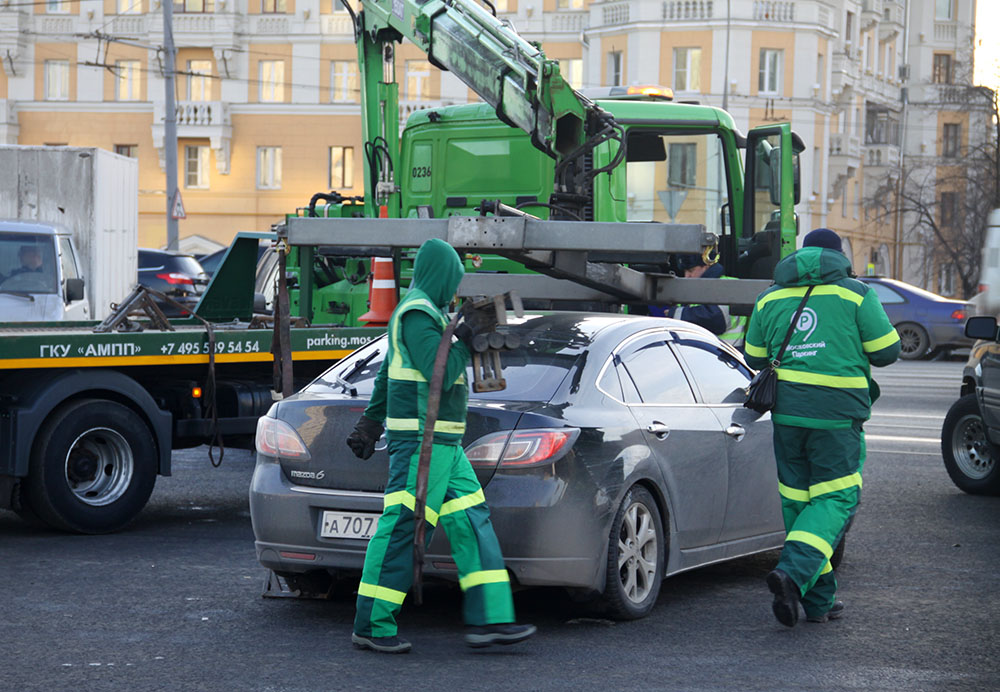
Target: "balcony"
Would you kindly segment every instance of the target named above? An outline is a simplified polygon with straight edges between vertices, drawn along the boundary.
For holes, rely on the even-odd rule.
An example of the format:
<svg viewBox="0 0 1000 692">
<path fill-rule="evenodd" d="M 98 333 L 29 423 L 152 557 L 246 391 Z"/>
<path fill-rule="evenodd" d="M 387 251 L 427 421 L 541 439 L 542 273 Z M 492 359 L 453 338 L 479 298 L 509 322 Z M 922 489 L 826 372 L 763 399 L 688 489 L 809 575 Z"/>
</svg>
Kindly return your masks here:
<svg viewBox="0 0 1000 692">
<path fill-rule="evenodd" d="M 859 167 L 861 162 L 861 141 L 859 136 L 842 133 L 832 133 L 829 139 L 829 160 L 832 168 L 847 169 L 855 169 Z"/>
<path fill-rule="evenodd" d="M 31 19 L 32 15 L 18 8 L 4 7 L 0 6 L 0 56 L 5 74 L 9 77 L 17 76 L 21 70 L 28 69 L 19 65 L 19 60 L 27 50 Z"/>
<path fill-rule="evenodd" d="M 323 36 L 343 36 L 349 38 L 353 41 L 353 28 L 350 16 L 346 13 L 338 12 L 339 13 L 321 15 L 320 31 Z"/>
<path fill-rule="evenodd" d="M 855 89 L 860 78 L 860 62 L 852 57 L 847 51 L 843 53 L 837 53 L 833 55 L 831 66 L 831 90 L 835 96 L 841 96 Z"/>
<path fill-rule="evenodd" d="M 934 27 L 934 43 L 945 43 L 951 45 L 956 45 L 958 36 L 958 26 L 956 22 L 935 22 Z"/>
<path fill-rule="evenodd" d="M 546 12 L 542 13 L 543 25 L 543 31 L 546 36 L 556 33 L 566 33 L 577 34 L 586 29 L 588 25 L 589 11 L 585 10 L 579 11 L 561 10 L 557 12 Z"/>
<path fill-rule="evenodd" d="M 863 0 L 861 18 L 861 28 L 863 32 L 868 30 L 876 23 L 882 19 L 883 15 L 883 4 L 882 0 Z"/>
<path fill-rule="evenodd" d="M 669 22 L 673 21 L 682 22 L 700 20 L 707 20 L 715 18 L 713 0 L 664 0 L 662 7 L 662 20 Z"/>
<path fill-rule="evenodd" d="M 866 170 L 877 168 L 895 169 L 900 166 L 901 156 L 901 151 L 899 146 L 891 144 L 881 143 L 868 144 L 864 148 L 865 153 L 864 158 Z"/>
<path fill-rule="evenodd" d="M 217 101 L 178 101 L 175 106 L 176 127 L 178 139 L 209 139 L 211 148 L 215 151 L 218 173 L 225 175 L 229 173 L 230 161 L 230 145 L 232 134 L 232 121 L 228 102 Z M 165 105 L 163 101 L 154 101 L 152 135 L 154 146 L 159 151 L 161 167 L 165 167 L 163 152 Z"/>
<path fill-rule="evenodd" d="M 795 3 L 787 0 L 754 0 L 753 5 L 753 20 L 761 22 L 772 22 L 786 24 L 795 22 Z"/>
</svg>

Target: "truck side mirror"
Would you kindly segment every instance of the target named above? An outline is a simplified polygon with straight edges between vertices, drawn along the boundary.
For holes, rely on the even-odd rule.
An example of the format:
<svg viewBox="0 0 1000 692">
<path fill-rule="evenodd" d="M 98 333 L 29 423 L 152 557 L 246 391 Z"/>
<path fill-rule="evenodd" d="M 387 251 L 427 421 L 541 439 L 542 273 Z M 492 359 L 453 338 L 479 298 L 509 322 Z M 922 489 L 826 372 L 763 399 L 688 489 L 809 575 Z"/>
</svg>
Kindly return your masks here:
<svg viewBox="0 0 1000 692">
<path fill-rule="evenodd" d="M 67 278 L 65 282 L 65 298 L 66 302 L 70 302 L 82 300 L 85 298 L 84 289 L 85 283 L 83 278 Z"/>
<path fill-rule="evenodd" d="M 997 321 L 995 317 L 991 316 L 975 316 L 969 318 L 965 325 L 965 336 L 975 339 L 984 339 L 992 341 L 996 340 L 997 334 Z"/>
<path fill-rule="evenodd" d="M 781 206 L 781 147 L 772 147 L 768 153 L 769 169 L 770 176 L 768 185 L 771 203 L 776 206 Z M 794 204 L 799 204 L 801 195 L 800 172 L 800 157 L 793 147 L 792 162 Z"/>
</svg>

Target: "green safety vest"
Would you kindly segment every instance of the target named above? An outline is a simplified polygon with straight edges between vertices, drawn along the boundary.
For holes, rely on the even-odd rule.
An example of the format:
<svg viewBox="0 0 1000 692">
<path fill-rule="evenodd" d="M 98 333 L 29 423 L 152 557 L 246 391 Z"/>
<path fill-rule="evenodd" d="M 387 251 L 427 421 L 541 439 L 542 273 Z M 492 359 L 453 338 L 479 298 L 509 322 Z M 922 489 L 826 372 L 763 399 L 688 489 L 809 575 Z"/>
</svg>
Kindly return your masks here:
<svg viewBox="0 0 1000 692">
<path fill-rule="evenodd" d="M 402 315 L 411 310 L 419 310 L 431 316 L 441 325 L 442 331 L 448 325 L 448 317 L 419 289 L 411 288 L 391 316 L 388 326 L 389 335 L 386 412 L 385 422 L 387 433 L 391 439 L 421 439 L 423 434 L 429 388 L 429 383 L 420 370 L 416 368 L 401 337 Z M 460 441 L 464 433 L 468 398 L 468 389 L 464 372 L 450 386 L 446 383 L 442 391 L 438 417 L 434 429 L 434 443 L 455 444 Z"/>
</svg>

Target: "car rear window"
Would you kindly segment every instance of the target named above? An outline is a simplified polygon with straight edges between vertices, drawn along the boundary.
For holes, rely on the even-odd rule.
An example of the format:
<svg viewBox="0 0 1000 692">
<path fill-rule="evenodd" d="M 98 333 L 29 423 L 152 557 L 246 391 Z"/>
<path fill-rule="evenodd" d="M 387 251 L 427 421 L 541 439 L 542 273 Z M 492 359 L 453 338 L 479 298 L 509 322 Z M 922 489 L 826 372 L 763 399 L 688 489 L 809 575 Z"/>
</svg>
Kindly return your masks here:
<svg viewBox="0 0 1000 692">
<path fill-rule="evenodd" d="M 511 325 L 502 329 L 517 335 L 522 343 L 520 348 L 501 352 L 502 375 L 506 383 L 505 390 L 477 393 L 471 391 L 472 367 L 467 370 L 467 379 L 470 384 L 470 398 L 492 400 L 544 402 L 551 400 L 566 376 L 578 371 L 577 364 L 590 341 L 585 334 L 557 328 L 543 322 L 529 320 L 521 324 Z M 370 397 L 378 370 L 385 356 L 388 340 L 383 336 L 355 352 L 332 367 L 318 379 L 324 384 L 333 388 L 345 386 L 336 379 L 342 378 L 358 391 L 360 397 Z"/>
<path fill-rule="evenodd" d="M 202 274 L 204 270 L 196 259 L 190 256 L 172 256 L 167 258 L 166 267 L 170 271 L 183 273 L 188 275 L 195 276 Z"/>
</svg>

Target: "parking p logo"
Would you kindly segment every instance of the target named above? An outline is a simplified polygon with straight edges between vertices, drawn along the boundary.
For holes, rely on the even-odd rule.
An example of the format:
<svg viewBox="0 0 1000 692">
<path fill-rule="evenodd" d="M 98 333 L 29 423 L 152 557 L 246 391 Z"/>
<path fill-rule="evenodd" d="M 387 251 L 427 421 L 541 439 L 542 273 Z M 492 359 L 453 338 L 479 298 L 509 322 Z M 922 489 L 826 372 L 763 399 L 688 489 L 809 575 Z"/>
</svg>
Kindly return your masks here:
<svg viewBox="0 0 1000 692">
<path fill-rule="evenodd" d="M 804 342 L 808 340 L 818 324 L 818 316 L 814 310 L 808 307 L 803 310 L 795 327 L 795 331 L 800 332 L 807 332 L 803 338 Z"/>
</svg>

